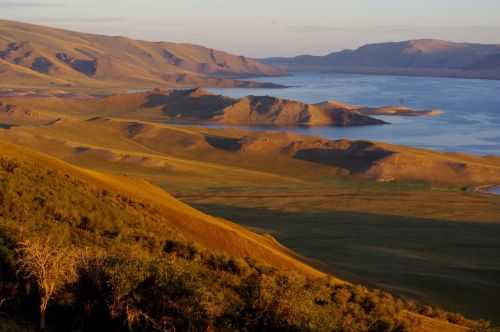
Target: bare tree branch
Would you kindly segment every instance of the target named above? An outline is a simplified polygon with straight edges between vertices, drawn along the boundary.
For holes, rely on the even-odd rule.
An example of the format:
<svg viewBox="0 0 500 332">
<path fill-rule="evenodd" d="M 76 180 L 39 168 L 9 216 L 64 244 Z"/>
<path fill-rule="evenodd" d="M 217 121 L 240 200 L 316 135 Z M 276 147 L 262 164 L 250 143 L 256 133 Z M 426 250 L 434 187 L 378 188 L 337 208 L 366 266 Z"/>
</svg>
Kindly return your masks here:
<svg viewBox="0 0 500 332">
<path fill-rule="evenodd" d="M 73 282 L 77 276 L 77 267 L 79 259 L 78 251 L 73 248 L 61 246 L 49 236 L 26 240 L 18 244 L 18 271 L 23 278 L 31 280 L 37 284 L 40 295 L 40 328 L 45 330 L 45 315 L 49 301 L 53 298 L 55 294 L 67 284 Z"/>
</svg>

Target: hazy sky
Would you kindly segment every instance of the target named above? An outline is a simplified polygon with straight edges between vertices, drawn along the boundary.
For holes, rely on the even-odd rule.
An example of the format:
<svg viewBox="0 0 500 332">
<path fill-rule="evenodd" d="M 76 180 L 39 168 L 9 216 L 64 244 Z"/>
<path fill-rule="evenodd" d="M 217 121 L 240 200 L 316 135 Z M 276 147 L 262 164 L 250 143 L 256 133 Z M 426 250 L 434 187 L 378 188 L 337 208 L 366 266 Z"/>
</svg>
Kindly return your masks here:
<svg viewBox="0 0 500 332">
<path fill-rule="evenodd" d="M 345 48 L 354 48 L 366 43 L 385 41 L 395 41 L 419 38 L 436 38 L 457 41 L 500 43 L 500 0 L 175 0 L 0 0 L 0 18 L 23 21 L 95 33 L 121 35 L 150 40 L 162 40 L 195 43 L 250 56 L 292 55 L 305 53 L 322 54 Z"/>
</svg>

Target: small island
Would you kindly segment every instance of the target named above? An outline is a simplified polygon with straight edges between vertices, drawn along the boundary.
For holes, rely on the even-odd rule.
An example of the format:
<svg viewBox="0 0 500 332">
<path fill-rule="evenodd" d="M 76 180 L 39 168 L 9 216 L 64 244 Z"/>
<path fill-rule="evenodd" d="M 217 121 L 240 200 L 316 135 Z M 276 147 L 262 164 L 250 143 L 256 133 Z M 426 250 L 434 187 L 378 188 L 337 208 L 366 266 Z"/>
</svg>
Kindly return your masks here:
<svg viewBox="0 0 500 332">
<path fill-rule="evenodd" d="M 321 108 L 332 111 L 335 110 L 344 110 L 358 113 L 363 115 L 372 116 L 403 116 L 407 117 L 426 116 L 437 116 L 442 114 L 442 111 L 436 109 L 424 110 L 417 110 L 409 107 L 403 106 L 393 106 L 371 107 L 356 105 L 352 105 L 336 101 L 326 101 L 315 105 Z"/>
</svg>

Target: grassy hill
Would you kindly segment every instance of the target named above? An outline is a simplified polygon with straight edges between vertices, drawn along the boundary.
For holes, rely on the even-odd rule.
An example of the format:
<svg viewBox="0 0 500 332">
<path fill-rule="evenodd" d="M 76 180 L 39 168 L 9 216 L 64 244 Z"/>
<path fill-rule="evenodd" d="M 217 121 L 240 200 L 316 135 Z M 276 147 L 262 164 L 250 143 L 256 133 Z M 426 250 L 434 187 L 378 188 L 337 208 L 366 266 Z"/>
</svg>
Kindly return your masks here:
<svg viewBox="0 0 500 332">
<path fill-rule="evenodd" d="M 140 41 L 122 37 L 111 37 L 74 32 L 17 22 L 0 20 L 0 86 L 19 87 L 33 86 L 44 87 L 52 87 L 56 86 L 88 88 L 141 87 L 169 86 L 254 87 L 261 85 L 257 83 L 236 81 L 235 78 L 284 74 L 284 71 L 241 56 L 237 56 L 196 45 Z"/>
<path fill-rule="evenodd" d="M 351 111 L 342 108 L 326 109 L 317 105 L 307 104 L 296 101 L 264 96 L 248 96 L 244 98 L 238 99 L 212 94 L 202 89 L 194 89 L 192 90 L 175 90 L 162 93 L 148 93 L 143 95 L 144 101 L 133 109 L 134 115 L 123 113 L 122 115 L 139 119 L 141 115 L 146 116 L 153 114 L 158 119 L 163 118 L 164 121 L 194 123 L 216 123 L 234 125 L 289 126 L 337 126 L 342 127 L 385 124 L 383 121 Z M 117 100 L 129 97 L 122 95 L 113 96 Z M 140 96 L 136 96 L 137 100 L 140 100 Z"/>
<path fill-rule="evenodd" d="M 127 183 L 128 190 L 151 187 L 148 183 L 131 179 L 141 178 L 173 193 L 184 201 L 210 214 L 238 222 L 262 233 L 269 233 L 320 268 L 344 279 L 386 290 L 399 295 L 438 305 L 477 318 L 497 319 L 498 311 L 494 303 L 500 288 L 497 275 L 499 205 L 496 197 L 474 192 L 475 186 L 497 182 L 498 158 L 485 158 L 456 154 L 447 154 L 374 142 L 329 141 L 318 138 L 276 133 L 253 133 L 238 129 L 214 129 L 164 124 L 161 110 L 136 108 L 144 102 L 144 93 L 94 98 L 26 97 L 2 98 L 3 107 L 11 109 L 1 121 L 10 121 L 9 129 L 0 130 L 0 140 L 30 147 L 84 168 L 115 175 L 105 178 Z M 183 239 L 240 257 L 252 252 L 255 241 L 266 248 L 292 258 L 296 257 L 266 236 L 248 237 L 226 236 L 218 226 L 225 224 L 206 216 L 194 219 L 203 224 L 199 233 L 186 222 L 168 220 L 168 227 L 178 227 Z M 153 200 L 156 196 L 169 203 L 174 201 L 161 192 L 151 189 L 152 195 L 140 195 L 141 199 Z M 288 259 L 277 258 L 283 269 L 296 269 Z M 208 242 L 204 234 L 211 234 L 216 241 Z M 275 257 L 263 251 L 261 257 Z"/>
<path fill-rule="evenodd" d="M 343 127 L 386 124 L 385 122 L 344 107 L 324 107 L 320 105 L 306 104 L 296 101 L 263 96 L 250 96 L 240 99 L 236 99 L 210 93 L 202 88 L 193 89 L 160 91 L 129 94 L 118 94 L 102 97 L 98 97 L 86 95 L 58 95 L 47 91 L 44 96 L 35 96 L 31 98 L 5 99 L 5 103 L 10 102 L 14 105 L 21 105 L 28 109 L 43 109 L 64 115 L 70 113 L 83 115 L 83 110 L 89 114 L 95 114 L 100 117 L 105 116 L 123 117 L 161 122 L 201 124 L 209 123 L 216 124 L 244 125 L 279 126 L 332 126 Z"/>
<path fill-rule="evenodd" d="M 1 309 L 10 319 L 2 319 L 0 325 L 24 331 L 22 327 L 37 319 L 35 314 L 37 289 L 28 287 L 32 281 L 15 278 L 16 244 L 21 240 L 45 238 L 62 250 L 81 248 L 85 259 L 79 265 L 77 278 L 66 285 L 50 303 L 48 321 L 50 329 L 66 330 L 69 326 L 86 331 L 101 329 L 120 331 L 129 329 L 154 330 L 178 329 L 230 331 L 234 330 L 327 331 L 466 331 L 479 325 L 462 317 L 395 298 L 386 293 L 348 284 L 324 275 L 303 263 L 269 237 L 255 234 L 229 222 L 210 217 L 179 202 L 158 188 L 138 179 L 108 175 L 75 167 L 50 157 L 8 144 L 0 143 L 0 261 L 1 265 L 0 284 Z"/>
<path fill-rule="evenodd" d="M 0 113 L 0 122 L 9 125 L 34 125 L 17 127 L 2 133 L 21 142 L 36 144 L 43 139 L 52 141 L 37 148 L 49 153 L 54 149 L 65 149 L 77 159 L 100 155 L 101 160 L 120 162 L 159 169 L 167 167 L 165 156 L 220 164 L 224 159 L 225 165 L 268 173 L 275 167 L 279 175 L 308 176 L 349 175 L 383 182 L 404 181 L 419 181 L 469 187 L 500 182 L 500 164 L 495 159 L 451 153 L 442 153 L 382 143 L 343 140 L 333 141 L 284 133 L 262 133 L 239 130 L 217 130 L 168 125 L 164 122 L 227 123 L 249 124 L 250 123 L 299 125 L 305 118 L 311 125 L 320 123 L 341 126 L 378 123 L 376 119 L 346 110 L 340 110 L 327 114 L 311 105 L 265 97 L 253 97 L 237 100 L 196 90 L 175 90 L 165 93 L 148 93 L 122 94 L 103 97 L 80 96 L 74 97 L 21 97 L 3 98 L 2 104 L 4 111 Z M 275 160 L 275 165 L 268 165 L 269 155 Z"/>
<path fill-rule="evenodd" d="M 38 173 L 47 171 L 49 175 L 46 181 L 55 181 L 55 174 L 51 174 L 50 168 L 56 170 L 70 181 L 64 180 L 59 183 L 53 183 L 53 186 L 59 185 L 63 197 L 42 203 L 39 211 L 33 210 L 30 214 L 33 219 L 37 219 L 37 212 L 43 215 L 45 219 L 58 219 L 58 209 L 69 209 L 74 199 L 88 201 L 84 207 L 90 208 L 93 212 L 88 211 L 89 215 L 78 215 L 69 217 L 64 222 L 74 223 L 74 227 L 83 220 L 98 227 L 103 227 L 102 232 L 113 232 L 115 227 L 119 227 L 134 214 L 128 217 L 118 210 L 119 205 L 112 204 L 106 208 L 105 200 L 99 202 L 102 193 L 96 191 L 118 192 L 116 199 L 120 200 L 120 195 L 126 195 L 125 201 L 134 200 L 131 206 L 136 206 L 137 211 L 148 215 L 153 224 L 144 224 L 143 227 L 151 234 L 166 234 L 175 231 L 176 235 L 237 257 L 243 257 L 250 256 L 282 268 L 296 269 L 304 273 L 318 276 L 322 274 L 301 263 L 270 238 L 257 235 L 229 222 L 206 215 L 176 200 L 165 192 L 143 180 L 132 178 L 106 175 L 74 167 L 49 157 L 33 153 L 13 145 L 2 143 L 2 157 L 7 158 L 14 158 L 12 162 L 7 159 L 6 164 L 12 163 L 27 162 L 35 167 L 38 162 L 44 165 L 40 170 L 34 169 Z M 106 215 L 113 217 L 109 218 L 118 223 L 117 225 L 101 223 L 100 219 L 107 219 Z M 8 205 L 17 206 L 18 202 L 8 202 L 4 202 L 3 208 L 16 210 Z M 35 197 L 42 188 L 36 188 L 31 194 Z M 69 183 L 77 184 L 74 189 L 70 188 Z M 30 218 L 25 215 L 19 218 Z M 41 185 L 49 185 L 42 181 Z M 14 190 L 19 187 L 14 184 Z M 40 174 L 32 174 L 36 177 Z M 129 222 L 134 223 L 131 218 Z"/>
</svg>

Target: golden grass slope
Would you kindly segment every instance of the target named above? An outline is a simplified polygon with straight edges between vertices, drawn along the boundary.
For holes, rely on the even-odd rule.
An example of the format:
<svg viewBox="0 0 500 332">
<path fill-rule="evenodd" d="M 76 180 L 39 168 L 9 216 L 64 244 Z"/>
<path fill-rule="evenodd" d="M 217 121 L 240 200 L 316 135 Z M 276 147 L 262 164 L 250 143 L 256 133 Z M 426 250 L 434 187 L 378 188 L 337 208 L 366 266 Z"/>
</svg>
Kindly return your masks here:
<svg viewBox="0 0 500 332">
<path fill-rule="evenodd" d="M 275 242 L 272 237 L 257 235 L 227 221 L 209 216 L 191 208 L 175 199 L 160 189 L 142 180 L 127 176 L 113 176 L 72 166 L 56 159 L 9 144 L 0 143 L 0 154 L 19 160 L 28 160 L 48 169 L 56 169 L 91 186 L 117 193 L 134 201 L 153 207 L 168 223 L 167 227 L 178 232 L 188 239 L 198 242 L 214 250 L 222 251 L 238 257 L 247 256 L 255 257 L 260 261 L 289 270 L 295 270 L 314 276 L 323 275 L 297 260 L 293 254 Z M 54 142 L 49 146 L 49 138 L 55 140 L 57 133 L 61 133 L 61 139 L 71 134 L 75 138 L 87 136 L 88 142 L 104 144 L 114 144 L 114 149 L 107 149 L 105 153 L 128 155 L 128 158 L 141 157 L 154 158 L 153 151 L 160 146 L 169 146 L 173 151 L 183 144 L 185 150 L 192 148 L 193 155 L 198 155 L 197 149 L 207 149 L 211 146 L 202 140 L 206 133 L 183 127 L 167 126 L 122 120 L 96 119 L 89 121 L 68 118 L 47 126 L 29 127 L 32 131 L 46 129 L 42 137 L 41 132 L 32 137 L 26 127 L 12 128 L 32 144 L 38 143 L 40 148 L 44 147 L 51 150 L 53 154 L 61 153 Z M 201 169 L 212 166 L 211 172 L 220 172 L 225 176 L 236 169 L 232 167 L 219 165 L 217 170 L 213 164 L 188 160 L 184 160 L 172 157 L 163 157 L 182 173 L 188 169 L 181 167 L 183 163 L 187 166 Z M 422 331 L 467 331 L 460 327 L 436 320 L 423 319 Z M 78 144 L 69 149 L 72 155 L 91 153 L 96 151 L 87 143 L 86 148 L 82 148 L 83 144 Z M 271 178 L 264 178 L 265 173 L 257 173 L 253 176 L 267 182 Z M 157 146 L 153 145 L 154 139 L 147 145 L 146 140 L 154 137 L 161 134 L 161 140 L 156 137 Z M 289 164 L 293 167 L 303 162 L 290 160 Z M 235 131 L 225 138 L 237 137 L 239 131 Z M 142 137 L 143 141 L 131 139 L 135 137 Z M 217 133 L 222 136 L 220 131 L 210 131 L 211 134 Z M 123 160 L 118 160 L 118 165 L 123 165 Z M 155 157 L 161 159 L 161 154 L 157 153 Z M 261 143 L 257 142 L 255 147 L 259 148 Z M 214 153 L 219 149 L 212 147 Z M 142 153 L 136 152 L 140 149 L 144 149 Z M 91 125 L 96 127 L 92 132 Z M 244 176 L 243 168 L 240 176 Z M 109 131 L 103 131 L 106 126 Z M 101 132 L 101 138 L 96 134 Z M 11 132 L 11 128 L 4 133 Z M 176 136 L 179 140 L 173 141 Z M 129 142 L 124 137 L 129 137 Z M 49 133 L 55 136 L 50 137 Z"/>
<path fill-rule="evenodd" d="M 34 111 L 13 105 L 12 104 L 4 103 L 0 100 L 0 123 L 6 125 L 15 125 L 44 124 L 56 120 L 56 117 L 52 115 L 43 113 L 43 112 Z"/>
<path fill-rule="evenodd" d="M 18 87 L 20 88 L 24 87 L 27 82 L 35 86 L 45 86 L 58 85 L 63 86 L 69 84 L 69 82 L 64 80 L 53 77 L 47 76 L 24 67 L 18 65 L 12 64 L 0 58 L 0 86 Z"/>
<path fill-rule="evenodd" d="M 18 22 L 0 20 L 0 57 L 3 70 L 9 72 L 8 76 L 0 75 L 0 85 L 16 86 L 21 84 L 25 85 L 40 86 L 54 85 L 87 87 L 148 86 L 257 86 L 260 84 L 237 81 L 230 79 L 253 76 L 282 75 L 283 71 L 242 56 L 238 56 L 197 45 L 139 41 L 123 37 L 112 37 L 68 31 Z"/>
<path fill-rule="evenodd" d="M 288 270 L 296 270 L 311 276 L 323 276 L 320 272 L 298 260 L 293 253 L 283 247 L 270 237 L 258 235 L 228 221 L 212 217 L 200 212 L 177 200 L 161 189 L 141 179 L 124 176 L 115 176 L 75 167 L 51 157 L 14 145 L 1 142 L 0 147 L 0 155 L 21 160 L 29 160 L 49 169 L 56 169 L 70 176 L 100 189 L 104 189 L 121 194 L 134 200 L 151 205 L 168 221 L 167 227 L 179 232 L 188 239 L 201 244 L 213 250 L 220 251 L 238 257 L 252 257 L 262 262 Z"/>
</svg>

